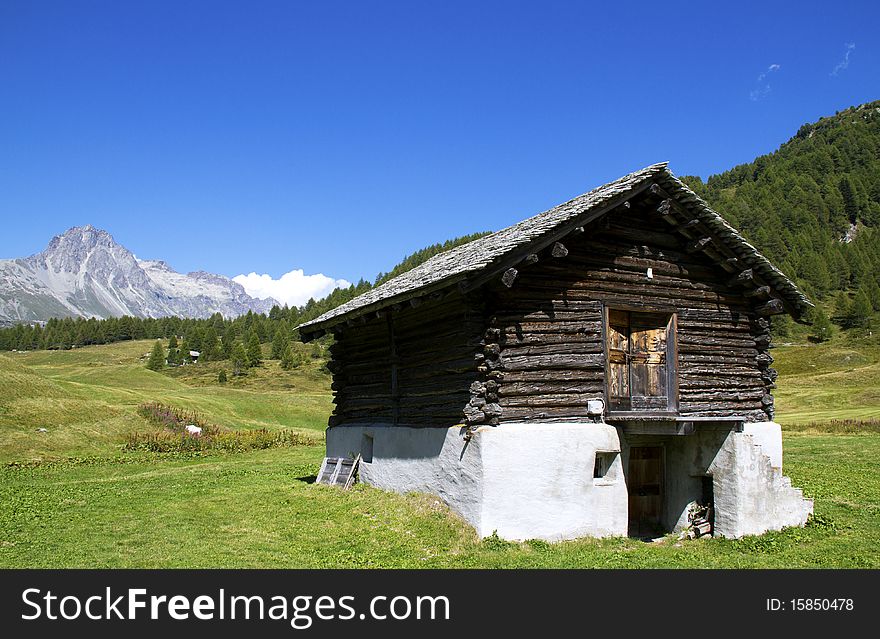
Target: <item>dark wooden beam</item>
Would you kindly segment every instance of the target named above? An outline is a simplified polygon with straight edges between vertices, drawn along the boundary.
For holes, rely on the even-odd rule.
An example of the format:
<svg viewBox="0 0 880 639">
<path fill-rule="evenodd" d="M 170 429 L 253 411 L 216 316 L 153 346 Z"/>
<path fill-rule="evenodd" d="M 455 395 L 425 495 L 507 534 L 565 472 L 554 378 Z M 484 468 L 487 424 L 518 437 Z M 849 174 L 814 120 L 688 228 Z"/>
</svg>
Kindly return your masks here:
<svg viewBox="0 0 880 639">
<path fill-rule="evenodd" d="M 692 218 L 674 226 L 673 230 L 677 231 L 681 231 L 691 229 L 701 224 L 701 220 L 696 218 Z"/>
<path fill-rule="evenodd" d="M 516 268 L 510 267 L 512 268 L 507 269 L 502 276 L 501 280 L 505 287 L 510 288 L 512 287 L 518 275 L 518 272 Z"/>
<path fill-rule="evenodd" d="M 782 300 L 774 298 L 755 309 L 758 315 L 763 317 L 773 315 L 784 313 L 785 309 Z"/>
<path fill-rule="evenodd" d="M 551 251 L 551 255 L 555 258 L 559 258 L 566 257 L 569 252 L 567 248 L 560 242 L 556 242 L 553 246 Z"/>
<path fill-rule="evenodd" d="M 729 286 L 745 286 L 751 284 L 754 280 L 754 274 L 752 269 L 747 269 L 742 271 L 734 277 L 729 280 L 728 283 Z"/>
<path fill-rule="evenodd" d="M 765 300 L 770 298 L 771 291 L 770 287 L 765 285 L 766 286 L 761 286 L 754 289 L 750 290 L 745 293 L 745 297 L 750 298 L 754 298 L 757 300 Z"/>
<path fill-rule="evenodd" d="M 672 199 L 665 199 L 657 206 L 657 213 L 663 216 L 671 215 L 673 212 Z"/>
<path fill-rule="evenodd" d="M 712 242 L 712 237 L 703 237 L 692 241 L 687 244 L 686 248 L 686 252 L 690 254 L 702 251 Z"/>
</svg>

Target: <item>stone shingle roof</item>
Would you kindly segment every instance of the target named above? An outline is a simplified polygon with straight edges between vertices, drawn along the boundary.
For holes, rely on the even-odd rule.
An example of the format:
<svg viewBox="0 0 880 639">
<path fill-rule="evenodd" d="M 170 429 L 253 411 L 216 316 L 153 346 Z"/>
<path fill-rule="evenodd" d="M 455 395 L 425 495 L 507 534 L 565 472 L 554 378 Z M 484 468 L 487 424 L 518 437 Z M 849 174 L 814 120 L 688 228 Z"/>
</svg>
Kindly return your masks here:
<svg viewBox="0 0 880 639">
<path fill-rule="evenodd" d="M 746 267 L 752 268 L 798 315 L 813 305 L 798 287 L 764 257 L 716 212 L 671 173 L 666 162 L 652 165 L 608 183 L 558 206 L 506 228 L 436 255 L 415 268 L 394 278 L 300 326 L 300 332 L 310 333 L 415 296 L 444 288 L 486 270 L 503 267 L 505 257 L 543 239 L 561 225 L 571 222 L 613 200 L 625 200 L 629 193 L 640 191 L 648 184 L 655 183 L 672 196 L 683 210 L 700 219 L 718 239 L 730 248 Z"/>
</svg>

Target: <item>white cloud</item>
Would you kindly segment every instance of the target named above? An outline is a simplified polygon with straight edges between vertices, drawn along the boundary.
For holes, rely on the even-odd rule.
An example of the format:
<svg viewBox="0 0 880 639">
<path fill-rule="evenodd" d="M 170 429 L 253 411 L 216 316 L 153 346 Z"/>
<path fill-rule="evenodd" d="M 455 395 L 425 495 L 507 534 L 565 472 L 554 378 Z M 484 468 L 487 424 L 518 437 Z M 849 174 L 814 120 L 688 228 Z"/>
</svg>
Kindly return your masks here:
<svg viewBox="0 0 880 639">
<path fill-rule="evenodd" d="M 856 47 L 855 43 L 845 43 L 845 55 L 843 60 L 838 63 L 830 74 L 832 76 L 836 76 L 842 71 L 848 68 L 850 55 L 855 48 Z"/>
<path fill-rule="evenodd" d="M 772 91 L 768 79 L 767 81 L 768 75 L 780 70 L 781 65 L 777 64 L 771 64 L 768 68 L 759 75 L 756 80 L 756 88 L 750 91 L 750 98 L 752 101 L 756 101 L 765 97 Z"/>
<path fill-rule="evenodd" d="M 238 275 L 231 279 L 243 286 L 246 292 L 253 297 L 264 299 L 271 297 L 283 304 L 290 306 L 303 306 L 310 298 L 319 299 L 324 297 L 336 288 L 347 288 L 352 284 L 344 279 L 335 279 L 322 274 L 305 275 L 303 269 L 297 269 L 286 273 L 276 279 L 267 274 L 259 274 L 252 272 L 247 275 Z"/>
</svg>

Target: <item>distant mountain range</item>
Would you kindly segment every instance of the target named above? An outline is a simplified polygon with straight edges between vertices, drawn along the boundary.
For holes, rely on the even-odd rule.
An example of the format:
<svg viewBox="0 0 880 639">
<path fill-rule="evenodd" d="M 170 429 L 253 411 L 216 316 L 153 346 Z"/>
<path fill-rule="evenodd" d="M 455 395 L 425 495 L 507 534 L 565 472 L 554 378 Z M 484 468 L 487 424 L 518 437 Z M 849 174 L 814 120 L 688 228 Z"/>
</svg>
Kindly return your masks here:
<svg viewBox="0 0 880 639">
<path fill-rule="evenodd" d="M 234 317 L 249 312 L 266 313 L 279 302 L 271 298 L 261 300 L 249 296 L 241 285 L 224 276 L 198 271 L 185 274 L 178 273 L 163 261 L 140 260 L 105 231 L 88 225 L 70 229 L 52 239 L 45 251 L 25 258 L 0 260 L 0 323 L 47 320 L 53 317 L 106 317 L 128 315 L 139 317 L 155 317 L 170 316 L 204 318 L 218 312 L 225 317 Z"/>
</svg>

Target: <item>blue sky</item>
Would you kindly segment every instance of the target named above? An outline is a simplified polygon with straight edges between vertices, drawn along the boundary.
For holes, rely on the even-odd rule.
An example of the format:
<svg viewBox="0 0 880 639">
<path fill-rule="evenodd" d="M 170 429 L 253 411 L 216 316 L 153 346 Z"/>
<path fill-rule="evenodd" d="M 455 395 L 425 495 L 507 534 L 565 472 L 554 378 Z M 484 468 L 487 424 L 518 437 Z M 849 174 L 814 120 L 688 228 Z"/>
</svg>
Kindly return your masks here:
<svg viewBox="0 0 880 639">
<path fill-rule="evenodd" d="M 693 3 L 479 2 L 51 2 L 2 0 L 0 12 L 0 257 L 20 257 L 42 250 L 52 235 L 87 222 L 107 230 L 142 258 L 166 259 L 178 271 L 203 269 L 228 275 L 255 272 L 276 278 L 293 269 L 353 280 L 389 269 L 405 255 L 428 244 L 475 231 L 499 229 L 644 165 L 667 159 L 676 174 L 710 175 L 775 149 L 804 123 L 880 96 L 880 2 Z"/>
</svg>

